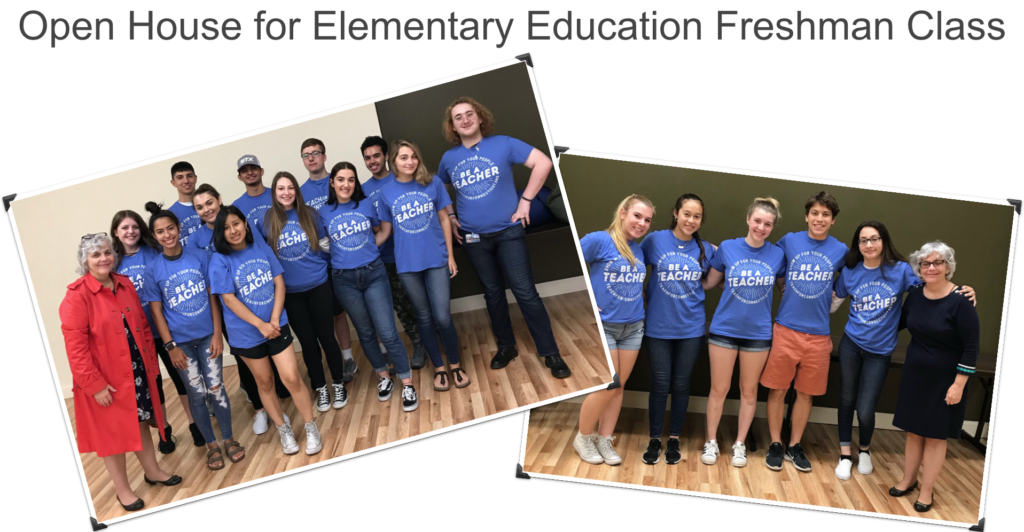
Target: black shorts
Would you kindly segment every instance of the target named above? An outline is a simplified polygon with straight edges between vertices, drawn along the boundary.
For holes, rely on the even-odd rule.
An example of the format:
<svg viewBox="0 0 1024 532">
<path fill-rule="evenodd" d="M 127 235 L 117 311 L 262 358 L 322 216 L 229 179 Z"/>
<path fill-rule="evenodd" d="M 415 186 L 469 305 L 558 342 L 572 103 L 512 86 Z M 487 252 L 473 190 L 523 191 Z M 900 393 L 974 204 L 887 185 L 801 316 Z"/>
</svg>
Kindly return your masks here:
<svg viewBox="0 0 1024 532">
<path fill-rule="evenodd" d="M 281 326 L 280 336 L 268 340 L 263 343 L 251 348 L 245 348 L 231 347 L 231 354 L 248 359 L 259 359 L 276 355 L 282 352 L 292 345 L 294 338 L 291 334 L 289 324 Z"/>
</svg>

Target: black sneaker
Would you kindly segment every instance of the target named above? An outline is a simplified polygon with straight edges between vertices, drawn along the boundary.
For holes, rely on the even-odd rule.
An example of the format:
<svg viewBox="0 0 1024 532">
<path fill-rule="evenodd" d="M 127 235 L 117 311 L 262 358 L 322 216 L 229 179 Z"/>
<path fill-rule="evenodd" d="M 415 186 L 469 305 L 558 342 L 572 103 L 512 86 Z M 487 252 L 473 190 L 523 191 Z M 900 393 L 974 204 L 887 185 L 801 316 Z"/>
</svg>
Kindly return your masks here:
<svg viewBox="0 0 1024 532">
<path fill-rule="evenodd" d="M 657 438 L 652 438 L 649 442 L 646 452 L 643 454 L 642 459 L 645 464 L 652 465 L 656 464 L 660 460 L 661 446 L 661 440 Z"/>
<path fill-rule="evenodd" d="M 491 361 L 490 364 L 491 369 L 501 369 L 505 367 L 514 359 L 518 356 L 518 352 L 516 346 L 514 346 L 500 348 Z"/>
<path fill-rule="evenodd" d="M 801 445 L 798 443 L 786 449 L 785 454 L 785 460 L 792 462 L 797 470 L 804 472 L 809 472 L 812 470 L 812 466 L 810 462 L 807 458 Z"/>
<path fill-rule="evenodd" d="M 545 364 L 551 371 L 552 375 L 556 378 L 561 379 L 568 378 L 571 374 L 571 370 L 558 353 L 550 356 L 545 357 Z"/>
<path fill-rule="evenodd" d="M 380 377 L 380 381 L 377 387 L 378 391 L 378 397 L 379 401 L 388 401 L 391 397 L 394 386 L 393 380 L 389 377 Z"/>
<path fill-rule="evenodd" d="M 783 462 L 784 448 L 780 442 L 773 442 L 770 446 L 766 455 L 765 462 L 767 467 L 772 470 L 777 471 L 781 470 L 783 466 Z"/>
<path fill-rule="evenodd" d="M 681 460 L 680 444 L 678 438 L 671 438 L 668 440 L 667 449 L 665 455 L 667 465 L 668 464 L 678 464 Z"/>
<path fill-rule="evenodd" d="M 403 405 L 403 409 L 406 413 L 417 409 L 418 405 L 418 398 L 415 389 L 412 385 L 404 385 L 402 391 Z"/>
</svg>

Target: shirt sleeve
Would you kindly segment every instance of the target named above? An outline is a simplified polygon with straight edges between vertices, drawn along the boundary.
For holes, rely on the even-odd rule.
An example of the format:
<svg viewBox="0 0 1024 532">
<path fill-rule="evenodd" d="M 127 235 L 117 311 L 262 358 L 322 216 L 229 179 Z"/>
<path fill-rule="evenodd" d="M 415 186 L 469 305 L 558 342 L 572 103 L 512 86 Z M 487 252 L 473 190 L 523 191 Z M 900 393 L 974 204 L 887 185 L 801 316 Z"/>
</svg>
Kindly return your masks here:
<svg viewBox="0 0 1024 532">
<path fill-rule="evenodd" d="M 529 156 L 533 152 L 534 147 L 518 139 L 510 137 L 507 137 L 507 144 L 508 160 L 510 163 L 521 164 L 525 163 Z"/>
<path fill-rule="evenodd" d="M 318 211 L 314 210 L 312 212 L 314 219 L 314 223 L 317 232 L 316 239 L 318 241 L 326 236 L 324 229 L 323 221 Z"/>
<path fill-rule="evenodd" d="M 846 269 L 842 269 L 837 276 L 836 281 L 834 285 L 834 289 L 837 296 L 841 298 L 844 298 L 848 296 L 848 294 L 845 282 L 845 275 Z"/>
<path fill-rule="evenodd" d="M 266 249 L 265 254 L 267 259 L 270 264 L 272 277 L 276 277 L 283 274 L 283 268 L 280 263 L 276 255 L 272 250 Z"/>
<path fill-rule="evenodd" d="M 726 242 L 722 242 L 719 247 L 711 258 L 710 263 L 710 267 L 720 272 L 725 272 L 724 258 L 724 254 L 721 252 Z"/>
<path fill-rule="evenodd" d="M 432 183 L 436 191 L 434 195 L 435 197 L 435 202 L 436 210 L 439 211 L 449 206 L 452 202 L 445 186 L 441 185 L 440 180 L 435 180 Z"/>
<path fill-rule="evenodd" d="M 913 305 L 914 293 L 912 292 L 907 294 L 906 298 L 903 302 L 898 328 L 899 331 L 907 328 L 907 322 L 909 314 Z M 901 297 L 899 294 L 897 297 Z"/>
<path fill-rule="evenodd" d="M 643 253 L 644 257 L 644 263 L 647 264 L 654 265 L 651 258 L 655 255 L 654 250 L 654 234 L 649 234 L 640 244 L 640 248 Z"/>
<path fill-rule="evenodd" d="M 229 260 L 225 256 L 218 253 L 213 256 L 208 269 L 210 280 L 210 286 L 212 294 L 235 294 L 235 287 L 231 277 L 231 270 Z"/>
<path fill-rule="evenodd" d="M 65 341 L 66 352 L 74 381 L 87 395 L 93 395 L 106 388 L 107 382 L 97 368 L 90 350 L 89 343 L 90 324 L 87 304 L 85 300 L 86 294 L 82 291 L 86 288 L 80 285 L 78 290 L 69 290 L 59 309 L 61 328 Z"/>
<path fill-rule="evenodd" d="M 904 291 L 909 291 L 912 287 L 923 284 L 923 280 L 918 277 L 911 266 L 907 263 L 901 263 L 903 270 Z"/>
<path fill-rule="evenodd" d="M 437 175 L 444 184 L 451 184 L 452 180 L 451 179 L 450 172 L 447 161 L 448 157 L 447 151 L 442 157 L 437 170 Z"/>
<path fill-rule="evenodd" d="M 776 279 L 784 278 L 788 269 L 788 261 L 787 254 L 784 249 L 780 246 L 776 246 L 778 250 L 781 257 L 780 263 L 778 268 L 776 272 Z"/>
<path fill-rule="evenodd" d="M 379 217 L 378 210 L 371 205 L 371 207 L 368 211 L 368 218 L 371 224 L 371 227 L 379 227 L 380 223 L 380 219 Z"/>
<path fill-rule="evenodd" d="M 700 265 L 703 270 L 705 270 L 706 275 L 708 269 L 710 269 L 710 265 L 718 251 L 710 242 L 706 241 L 702 241 L 705 257 L 705 263 Z"/>
<path fill-rule="evenodd" d="M 200 251 L 195 254 L 200 262 L 201 271 L 206 281 L 208 290 L 210 288 L 210 284 L 209 275 L 210 257 L 204 252 L 200 250 Z"/>
<path fill-rule="evenodd" d="M 160 292 L 154 272 L 153 263 L 147 266 L 144 272 L 142 289 L 138 295 L 141 301 L 150 302 L 161 302 L 162 298 Z"/>
<path fill-rule="evenodd" d="M 977 360 L 980 348 L 980 324 L 978 314 L 972 303 L 966 298 L 960 297 L 957 311 L 956 324 L 961 342 L 964 350 L 957 367 L 957 371 L 962 374 L 973 375 L 976 370 Z"/>
<path fill-rule="evenodd" d="M 377 211 L 379 220 L 391 223 L 393 222 L 392 214 L 390 210 L 390 205 L 382 189 L 378 191 L 377 200 Z"/>
</svg>

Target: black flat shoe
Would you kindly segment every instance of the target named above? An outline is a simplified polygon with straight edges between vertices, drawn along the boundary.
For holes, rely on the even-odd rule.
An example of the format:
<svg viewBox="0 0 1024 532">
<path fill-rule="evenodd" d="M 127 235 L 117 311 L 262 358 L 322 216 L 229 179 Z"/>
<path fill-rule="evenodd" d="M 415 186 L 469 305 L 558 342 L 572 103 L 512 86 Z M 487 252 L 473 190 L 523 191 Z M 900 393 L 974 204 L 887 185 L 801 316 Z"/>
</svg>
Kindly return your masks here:
<svg viewBox="0 0 1024 532">
<path fill-rule="evenodd" d="M 176 441 L 172 434 L 172 429 L 169 425 L 164 428 L 164 439 L 159 442 L 158 449 L 162 454 L 169 454 L 175 451 L 176 447 Z"/>
<path fill-rule="evenodd" d="M 912 485 L 905 490 L 901 490 L 895 487 L 890 488 L 889 495 L 895 497 L 902 497 L 916 489 L 919 483 L 916 480 Z"/>
<path fill-rule="evenodd" d="M 929 511 L 932 506 L 932 502 L 926 505 L 918 501 L 915 501 L 913 505 L 914 510 L 920 513 Z M 933 501 L 934 503 L 934 498 Z"/>
<path fill-rule="evenodd" d="M 195 447 L 203 447 L 206 443 L 204 438 L 201 432 L 196 424 L 194 422 L 188 426 L 193 439 L 193 443 Z"/>
<path fill-rule="evenodd" d="M 514 359 L 518 356 L 518 352 L 516 346 L 511 346 L 509 347 L 500 348 L 491 361 L 490 364 L 491 369 L 501 369 L 505 367 Z"/>
<path fill-rule="evenodd" d="M 571 374 L 571 370 L 558 353 L 550 356 L 545 357 L 545 364 L 551 371 L 552 375 L 556 378 L 561 379 L 568 378 Z"/>
<path fill-rule="evenodd" d="M 138 511 L 144 508 L 145 505 L 143 500 L 139 497 L 136 501 L 129 505 L 125 505 L 119 498 L 115 493 L 115 495 L 117 500 L 125 510 L 131 512 Z"/>
<path fill-rule="evenodd" d="M 176 475 L 172 475 L 169 479 L 162 481 L 158 481 L 150 479 L 144 475 L 144 480 L 147 484 L 151 485 L 160 484 L 167 486 L 174 486 L 180 484 L 183 480 L 181 476 Z"/>
</svg>

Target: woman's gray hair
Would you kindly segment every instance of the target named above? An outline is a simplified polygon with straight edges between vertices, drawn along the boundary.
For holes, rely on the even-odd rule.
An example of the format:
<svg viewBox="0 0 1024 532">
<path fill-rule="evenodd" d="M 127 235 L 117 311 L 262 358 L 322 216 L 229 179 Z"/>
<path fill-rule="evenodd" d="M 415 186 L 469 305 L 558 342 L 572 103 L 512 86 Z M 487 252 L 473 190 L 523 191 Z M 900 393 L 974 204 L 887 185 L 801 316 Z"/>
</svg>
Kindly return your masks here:
<svg viewBox="0 0 1024 532">
<path fill-rule="evenodd" d="M 118 257 L 111 240 L 106 234 L 100 233 L 88 235 L 81 240 L 77 255 L 79 265 L 76 271 L 78 275 L 83 275 L 89 272 L 88 265 L 88 257 L 94 252 L 103 249 L 103 247 L 109 247 L 114 255 L 114 264 L 118 264 Z"/>
<path fill-rule="evenodd" d="M 945 278 L 950 281 L 956 268 L 955 254 L 954 249 L 941 241 L 934 241 L 926 244 L 920 249 L 910 255 L 909 263 L 918 277 L 922 279 L 920 262 L 935 252 L 938 252 L 942 260 L 946 261 L 946 271 Z"/>
</svg>

